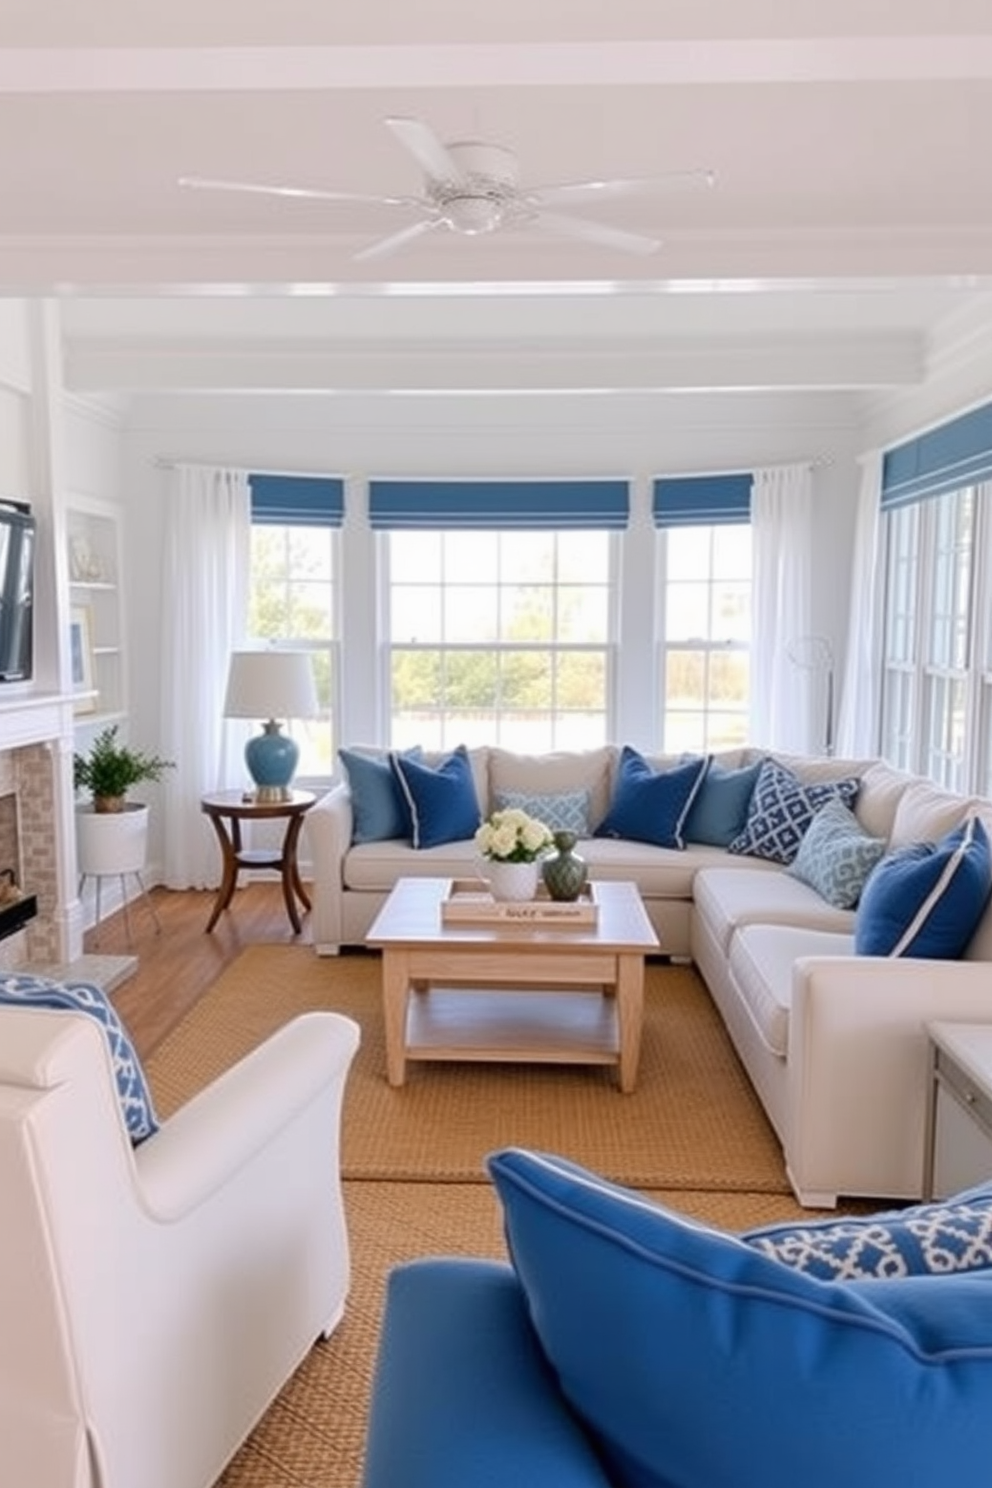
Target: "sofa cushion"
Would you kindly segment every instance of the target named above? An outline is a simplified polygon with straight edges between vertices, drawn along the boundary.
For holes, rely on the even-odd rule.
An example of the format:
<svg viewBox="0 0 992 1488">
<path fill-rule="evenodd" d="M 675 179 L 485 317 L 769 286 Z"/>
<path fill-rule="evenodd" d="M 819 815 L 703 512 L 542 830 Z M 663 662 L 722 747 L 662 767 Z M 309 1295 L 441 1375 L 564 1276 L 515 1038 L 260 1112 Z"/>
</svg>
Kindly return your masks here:
<svg viewBox="0 0 992 1488">
<path fill-rule="evenodd" d="M 590 793 L 588 789 L 551 793 L 532 793 L 521 791 L 496 791 L 494 798 L 494 810 L 517 809 L 542 822 L 553 831 L 571 831 L 578 837 L 587 837 L 590 833 Z"/>
<path fill-rule="evenodd" d="M 857 954 L 877 956 L 908 956 L 954 960 L 963 954 L 981 918 L 992 891 L 992 861 L 988 836 L 981 820 L 974 816 L 936 844 L 925 842 L 898 849 L 882 859 L 868 880 L 856 915 L 855 944 Z"/>
<path fill-rule="evenodd" d="M 890 844 L 896 815 L 901 798 L 907 789 L 917 778 L 906 772 L 895 768 L 885 761 L 876 761 L 863 773 L 857 799 L 855 813 L 864 830 L 872 836 L 883 838 Z"/>
<path fill-rule="evenodd" d="M 820 1281 L 773 1260 L 739 1238 L 696 1222 L 553 1156 L 510 1149 L 491 1156 L 488 1166 L 502 1203 L 508 1246 L 539 1341 L 570 1405 L 589 1431 L 617 1488 L 733 1488 L 742 1484 L 802 1484 L 804 1488 L 878 1488 L 879 1484 L 971 1480 L 989 1449 L 988 1401 L 992 1387 L 992 1273 L 865 1282 Z"/>
<path fill-rule="evenodd" d="M 384 895 L 391 891 L 399 877 L 431 877 L 472 879 L 480 877 L 480 856 L 472 838 L 415 850 L 410 842 L 395 841 L 361 844 L 350 849 L 344 858 L 342 869 L 344 886 L 347 890 Z"/>
<path fill-rule="evenodd" d="M 943 1275 L 992 1267 L 992 1185 L 985 1184 L 947 1199 L 872 1215 L 798 1225 L 789 1223 L 760 1227 L 744 1233 L 741 1238 L 775 1260 L 823 1280 L 878 1279 L 927 1274 Z"/>
<path fill-rule="evenodd" d="M 155 1133 L 159 1126 L 151 1095 L 139 1057 L 115 1009 L 104 991 L 96 984 L 81 980 L 58 981 L 25 973 L 0 973 L 0 1004 L 81 1013 L 93 1019 L 100 1028 L 109 1050 L 122 1118 L 131 1142 L 136 1145 Z"/>
<path fill-rule="evenodd" d="M 731 939 L 728 960 L 730 972 L 741 999 L 766 1046 L 783 1059 L 787 1054 L 794 964 L 802 956 L 844 956 L 853 954 L 853 935 L 797 926 L 754 923 L 742 927 Z"/>
<path fill-rule="evenodd" d="M 612 776 L 617 750 L 612 746 L 604 746 L 584 751 L 561 751 L 535 755 L 523 754 L 493 746 L 488 753 L 490 801 L 494 803 L 498 793 L 517 791 L 528 793 L 554 794 L 567 791 L 588 790 L 590 797 L 590 821 L 594 828 L 605 816 L 610 797 Z"/>
<path fill-rule="evenodd" d="M 786 871 L 814 889 L 830 903 L 841 909 L 854 909 L 869 874 L 885 853 L 887 845 L 883 839 L 871 837 L 862 828 L 853 812 L 840 801 L 827 801 L 816 814 L 809 826 L 793 862 Z"/>
<path fill-rule="evenodd" d="M 480 821 L 479 806 L 467 749 L 460 746 L 439 765 L 433 766 L 394 751 L 389 754 L 390 763 L 411 815 L 411 839 L 415 849 L 428 848 L 474 836 Z"/>
<path fill-rule="evenodd" d="M 848 806 L 853 806 L 860 782 L 854 777 L 805 784 L 790 770 L 772 759 L 766 759 L 762 764 L 751 798 L 747 820 L 741 833 L 728 844 L 728 852 L 760 857 L 785 864 L 791 863 L 815 814 L 828 800 L 839 799 Z"/>
<path fill-rule="evenodd" d="M 747 819 L 751 796 L 761 768 L 760 762 L 737 769 L 727 769 L 712 759 L 685 821 L 684 834 L 686 841 L 725 847 L 742 831 Z"/>
<path fill-rule="evenodd" d="M 726 953 L 735 929 L 748 924 L 786 925 L 853 934 L 854 916 L 852 911 L 839 910 L 809 886 L 770 863 L 739 858 L 727 858 L 727 866 L 708 867 L 698 872 L 693 886 L 694 912 L 705 922 L 710 933 Z"/>
<path fill-rule="evenodd" d="M 685 845 L 683 830 L 686 817 L 703 780 L 707 765 L 707 757 L 701 756 L 664 771 L 655 771 L 639 752 L 630 746 L 623 746 L 612 799 L 606 816 L 596 829 L 596 836 L 623 838 L 681 850 Z"/>
<path fill-rule="evenodd" d="M 923 778 L 914 777 L 899 797 L 889 841 L 890 848 L 909 846 L 922 841 L 936 842 L 963 823 L 971 804 L 967 798 Z"/>
<path fill-rule="evenodd" d="M 359 746 L 338 749 L 338 755 L 346 771 L 353 815 L 352 843 L 410 838 L 411 820 L 404 796 L 400 790 L 386 751 Z M 421 759 L 422 755 L 419 746 L 403 752 L 407 758 Z"/>
</svg>

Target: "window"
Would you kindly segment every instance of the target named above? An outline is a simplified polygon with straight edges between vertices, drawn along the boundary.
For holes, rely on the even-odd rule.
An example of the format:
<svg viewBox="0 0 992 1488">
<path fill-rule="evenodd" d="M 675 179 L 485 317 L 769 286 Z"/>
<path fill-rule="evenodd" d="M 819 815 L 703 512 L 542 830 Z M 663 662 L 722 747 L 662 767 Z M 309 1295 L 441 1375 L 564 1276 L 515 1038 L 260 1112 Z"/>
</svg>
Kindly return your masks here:
<svg viewBox="0 0 992 1488">
<path fill-rule="evenodd" d="M 992 781 L 990 742 L 992 733 L 992 635 L 988 613 L 992 582 L 992 485 L 969 485 L 889 510 L 884 517 L 886 579 L 883 644 L 882 751 L 894 764 L 926 775 L 952 790 L 988 792 Z"/>
<path fill-rule="evenodd" d="M 709 526 L 669 526 L 662 529 L 660 590 L 664 595 L 661 693 L 663 704 L 662 746 L 666 752 L 706 752 L 739 746 L 747 742 L 749 727 L 749 675 L 751 612 L 751 529 L 746 523 L 733 522 Z"/>
<path fill-rule="evenodd" d="M 299 778 L 329 778 L 333 773 L 336 696 L 338 671 L 336 605 L 337 529 L 329 526 L 253 523 L 251 537 L 251 562 L 249 620 L 250 639 L 292 650 L 310 650 L 321 713 L 317 719 L 285 721 L 300 748 Z"/>
<path fill-rule="evenodd" d="M 387 567 L 387 662 L 392 744 L 398 748 L 417 744 L 436 749 L 490 743 L 525 752 L 588 748 L 609 738 L 613 634 L 614 537 L 609 530 L 533 530 L 393 530 L 382 535 Z"/>
</svg>

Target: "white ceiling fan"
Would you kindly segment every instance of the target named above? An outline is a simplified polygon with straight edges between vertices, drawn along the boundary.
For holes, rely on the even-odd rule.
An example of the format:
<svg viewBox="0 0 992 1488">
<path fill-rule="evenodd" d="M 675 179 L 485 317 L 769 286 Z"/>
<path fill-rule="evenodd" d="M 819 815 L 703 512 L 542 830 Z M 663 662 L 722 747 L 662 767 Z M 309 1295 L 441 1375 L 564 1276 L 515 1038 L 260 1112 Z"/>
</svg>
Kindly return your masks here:
<svg viewBox="0 0 992 1488">
<path fill-rule="evenodd" d="M 479 141 L 442 142 L 429 126 L 417 118 L 391 117 L 385 121 L 400 143 L 414 156 L 425 176 L 422 195 L 373 195 L 304 187 L 243 182 L 188 176 L 179 179 L 183 187 L 308 199 L 394 206 L 417 212 L 416 221 L 360 249 L 354 256 L 356 262 L 384 257 L 425 234 L 443 228 L 461 235 L 473 236 L 526 226 L 635 254 L 651 254 L 660 247 L 660 240 L 552 209 L 560 205 L 588 203 L 655 191 L 680 183 L 710 185 L 716 180 L 713 171 L 698 169 L 673 172 L 656 177 L 578 181 L 530 187 L 519 184 L 517 157 L 508 148 Z"/>
</svg>

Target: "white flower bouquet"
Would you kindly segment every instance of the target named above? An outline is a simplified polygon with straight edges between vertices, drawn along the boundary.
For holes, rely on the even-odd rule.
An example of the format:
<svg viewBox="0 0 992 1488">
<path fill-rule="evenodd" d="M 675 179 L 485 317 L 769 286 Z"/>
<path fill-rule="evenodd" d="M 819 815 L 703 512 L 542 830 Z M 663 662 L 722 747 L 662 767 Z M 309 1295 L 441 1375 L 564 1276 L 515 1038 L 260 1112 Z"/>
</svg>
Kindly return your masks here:
<svg viewBox="0 0 992 1488">
<path fill-rule="evenodd" d="M 516 807 L 493 812 L 475 833 L 475 844 L 483 857 L 497 862 L 528 863 L 536 861 L 553 843 L 553 834 L 545 824 Z"/>
</svg>

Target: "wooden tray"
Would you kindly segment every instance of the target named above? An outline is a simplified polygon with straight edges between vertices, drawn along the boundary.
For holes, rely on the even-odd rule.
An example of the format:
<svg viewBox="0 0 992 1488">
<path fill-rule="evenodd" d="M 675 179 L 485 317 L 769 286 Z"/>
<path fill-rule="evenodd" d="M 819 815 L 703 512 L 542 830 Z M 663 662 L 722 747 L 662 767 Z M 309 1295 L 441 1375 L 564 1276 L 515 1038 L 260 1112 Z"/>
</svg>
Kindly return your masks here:
<svg viewBox="0 0 992 1488">
<path fill-rule="evenodd" d="M 587 927 L 598 922 L 599 907 L 594 896 L 594 885 L 587 884 L 577 901 L 554 901 L 543 885 L 539 885 L 537 896 L 529 901 L 498 901 L 494 899 L 487 882 L 481 879 L 453 879 L 441 904 L 441 923 L 482 925 L 503 923 L 545 925 L 553 925 L 558 928 Z"/>
</svg>

